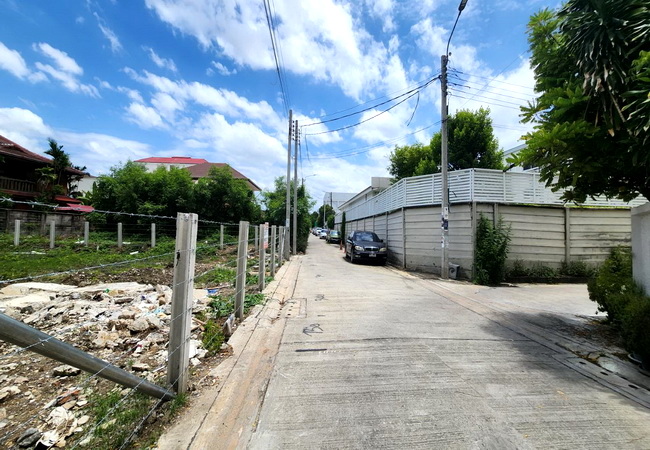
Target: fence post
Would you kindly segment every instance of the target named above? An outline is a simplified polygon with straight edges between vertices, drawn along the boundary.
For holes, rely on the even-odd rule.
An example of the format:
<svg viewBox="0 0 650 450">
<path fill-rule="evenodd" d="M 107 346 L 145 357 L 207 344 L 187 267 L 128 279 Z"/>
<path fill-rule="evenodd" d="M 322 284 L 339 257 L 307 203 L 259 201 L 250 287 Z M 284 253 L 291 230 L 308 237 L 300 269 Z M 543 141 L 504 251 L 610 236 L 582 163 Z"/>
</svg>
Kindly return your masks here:
<svg viewBox="0 0 650 450">
<path fill-rule="evenodd" d="M 156 245 L 156 225 L 155 223 L 151 223 L 151 246 L 153 249 Z"/>
<path fill-rule="evenodd" d="M 224 226 L 222 223 L 220 226 L 220 249 L 223 250 L 224 246 Z"/>
<path fill-rule="evenodd" d="M 265 287 L 266 265 L 266 258 L 265 239 L 264 239 L 266 231 L 266 224 L 260 224 L 259 227 L 260 232 L 259 247 L 259 290 L 263 291 Z"/>
<path fill-rule="evenodd" d="M 170 338 L 168 353 L 168 370 L 167 377 L 168 383 L 172 385 L 177 393 L 183 393 L 187 390 L 189 358 L 189 348 L 191 324 L 191 311 L 193 304 L 193 281 L 195 264 L 198 218 L 197 214 L 178 213 L 177 218 L 176 240 L 174 262 L 174 270 L 170 330 L 169 334 Z"/>
<path fill-rule="evenodd" d="M 254 226 L 255 230 L 255 238 L 254 245 L 258 251 L 257 250 L 258 255 L 260 254 L 259 249 L 259 235 L 260 235 L 259 231 L 260 226 Z"/>
<path fill-rule="evenodd" d="M 248 247 L 249 223 L 245 221 L 240 221 L 239 226 L 239 230 L 237 262 L 236 289 L 235 298 L 235 316 L 240 319 L 243 319 L 246 276 Z"/>
<path fill-rule="evenodd" d="M 53 249 L 55 245 L 55 228 L 56 224 L 54 220 L 53 219 L 50 223 L 50 227 L 49 231 L 50 237 L 50 249 Z"/>
<path fill-rule="evenodd" d="M 89 223 L 90 222 L 86 221 L 84 223 L 84 245 L 87 246 L 89 245 Z"/>
<path fill-rule="evenodd" d="M 21 221 L 17 219 L 16 219 L 14 223 L 15 223 L 14 230 L 14 246 L 18 246 L 19 245 L 20 237 L 20 227 Z"/>
<path fill-rule="evenodd" d="M 280 225 L 279 230 L 279 237 L 278 235 L 279 243 L 279 265 L 282 265 L 285 259 L 284 252 L 284 243 L 285 227 Z"/>
<path fill-rule="evenodd" d="M 272 225 L 271 228 L 271 232 L 270 249 L 271 253 L 270 270 L 270 276 L 273 277 L 275 276 L 276 264 L 276 237 L 277 225 Z"/>
<path fill-rule="evenodd" d="M 118 243 L 118 248 L 122 248 L 123 244 L 122 233 L 122 224 L 121 222 L 117 224 Z"/>
</svg>

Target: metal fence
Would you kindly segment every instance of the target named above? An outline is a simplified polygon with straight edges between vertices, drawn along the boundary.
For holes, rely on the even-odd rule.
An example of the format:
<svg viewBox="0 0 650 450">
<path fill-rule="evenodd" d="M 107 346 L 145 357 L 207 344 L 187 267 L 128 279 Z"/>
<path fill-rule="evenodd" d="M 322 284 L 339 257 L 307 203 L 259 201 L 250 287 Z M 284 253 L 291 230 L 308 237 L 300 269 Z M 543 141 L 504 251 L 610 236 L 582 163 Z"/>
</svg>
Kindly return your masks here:
<svg viewBox="0 0 650 450">
<path fill-rule="evenodd" d="M 476 202 L 514 204 L 557 205 L 564 205 L 560 192 L 554 192 L 539 180 L 539 173 L 518 173 L 487 169 L 465 169 L 448 173 L 449 197 L 450 204 Z M 343 210 L 346 214 L 346 220 L 354 220 L 377 215 L 403 208 L 437 205 L 441 203 L 442 190 L 441 173 L 414 177 L 404 178 L 368 200 L 353 200 L 341 206 L 341 213 L 337 214 L 336 222 L 340 223 Z M 588 199 L 583 206 L 614 207 L 629 207 L 638 206 L 647 202 L 646 198 L 640 197 L 628 203 L 620 200 L 600 198 Z"/>
</svg>

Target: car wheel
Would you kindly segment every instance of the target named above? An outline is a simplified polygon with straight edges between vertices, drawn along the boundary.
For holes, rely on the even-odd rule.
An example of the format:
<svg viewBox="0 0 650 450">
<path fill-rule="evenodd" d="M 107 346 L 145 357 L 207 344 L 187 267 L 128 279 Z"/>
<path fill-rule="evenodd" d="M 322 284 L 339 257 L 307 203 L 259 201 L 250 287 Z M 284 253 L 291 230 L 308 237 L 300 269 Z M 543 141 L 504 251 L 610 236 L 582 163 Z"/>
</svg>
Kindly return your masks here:
<svg viewBox="0 0 650 450">
<path fill-rule="evenodd" d="M 350 262 L 353 264 L 355 264 L 354 254 L 352 250 L 350 253 Z"/>
</svg>

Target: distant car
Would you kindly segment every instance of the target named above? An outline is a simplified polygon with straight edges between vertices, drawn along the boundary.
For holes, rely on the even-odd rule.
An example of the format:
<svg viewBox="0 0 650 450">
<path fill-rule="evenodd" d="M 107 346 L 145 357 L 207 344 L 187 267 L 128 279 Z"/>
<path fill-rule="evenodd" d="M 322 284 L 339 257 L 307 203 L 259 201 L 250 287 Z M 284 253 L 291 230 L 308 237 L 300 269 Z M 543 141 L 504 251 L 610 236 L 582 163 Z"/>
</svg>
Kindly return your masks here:
<svg viewBox="0 0 650 450">
<path fill-rule="evenodd" d="M 359 261 L 370 261 L 385 265 L 387 261 L 388 252 L 386 244 L 373 232 L 356 230 L 348 234 L 345 245 L 345 257 L 350 259 L 352 263 Z"/>
<path fill-rule="evenodd" d="M 322 239 L 326 239 L 328 232 L 327 230 L 322 230 L 319 234 L 319 238 Z"/>
<path fill-rule="evenodd" d="M 337 230 L 331 230 L 327 236 L 326 238 L 326 242 L 329 243 L 340 243 L 341 241 L 341 235 L 339 231 Z"/>
<path fill-rule="evenodd" d="M 313 233 L 315 236 L 319 236 L 321 231 L 322 231 L 322 229 L 318 227 L 316 227 L 315 229 L 314 227 Z"/>
</svg>

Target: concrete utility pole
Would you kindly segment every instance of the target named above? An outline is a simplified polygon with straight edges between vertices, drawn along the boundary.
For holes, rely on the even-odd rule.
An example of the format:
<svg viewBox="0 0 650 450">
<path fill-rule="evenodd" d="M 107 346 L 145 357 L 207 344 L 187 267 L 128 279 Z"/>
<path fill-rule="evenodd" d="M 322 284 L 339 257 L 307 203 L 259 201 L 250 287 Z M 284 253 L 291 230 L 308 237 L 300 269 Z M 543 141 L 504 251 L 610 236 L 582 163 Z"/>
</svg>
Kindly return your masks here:
<svg viewBox="0 0 650 450">
<path fill-rule="evenodd" d="M 298 148 L 299 137 L 298 120 L 295 120 L 294 149 L 294 190 L 293 213 L 293 229 L 292 254 L 297 255 L 297 230 L 298 232 L 297 219 L 298 208 L 297 195 L 298 186 L 297 182 Z"/>
<path fill-rule="evenodd" d="M 441 166 L 442 188 L 441 213 L 441 278 L 445 279 L 448 278 L 448 218 L 449 214 L 448 191 L 448 127 L 447 84 L 447 55 L 441 55 L 441 119 L 442 123 L 441 128 Z"/>
<path fill-rule="evenodd" d="M 286 184 L 286 205 L 285 228 L 285 232 L 289 233 L 290 227 L 290 198 L 291 158 L 291 144 L 293 123 L 292 122 L 292 111 L 290 108 L 289 113 L 288 149 L 287 169 Z M 287 241 L 285 246 L 284 253 L 284 257 L 287 261 L 289 258 L 289 246 Z"/>
<path fill-rule="evenodd" d="M 468 0 L 461 0 L 458 9 L 458 14 L 448 40 L 445 54 L 441 56 L 441 74 L 440 78 L 441 82 L 441 166 L 442 188 L 441 215 L 441 278 L 447 279 L 449 267 L 448 256 L 448 251 L 449 243 L 448 239 L 449 225 L 449 203 L 448 180 L 448 115 L 447 92 L 447 67 L 449 56 L 449 47 L 452 36 L 462 12 L 466 6 Z"/>
</svg>

